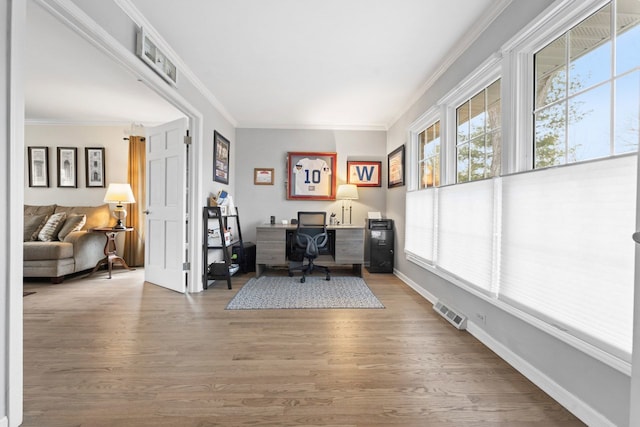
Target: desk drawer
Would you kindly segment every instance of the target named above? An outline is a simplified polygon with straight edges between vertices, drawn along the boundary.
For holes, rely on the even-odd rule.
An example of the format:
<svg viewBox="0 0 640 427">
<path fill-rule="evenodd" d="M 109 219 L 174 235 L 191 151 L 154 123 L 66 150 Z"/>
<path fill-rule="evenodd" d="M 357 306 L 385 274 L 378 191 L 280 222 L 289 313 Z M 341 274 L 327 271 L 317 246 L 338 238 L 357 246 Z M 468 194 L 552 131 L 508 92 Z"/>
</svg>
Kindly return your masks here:
<svg viewBox="0 0 640 427">
<path fill-rule="evenodd" d="M 285 242 L 286 230 L 282 229 L 257 229 L 257 241 L 268 242 Z"/>
<path fill-rule="evenodd" d="M 364 262 L 364 229 L 342 229 L 336 232 L 335 243 L 335 259 L 336 263 L 353 263 L 355 264 Z"/>
<path fill-rule="evenodd" d="M 268 228 L 259 228 L 257 231 L 257 243 L 256 262 L 259 264 L 266 264 L 281 265 L 286 264 L 285 251 L 286 243 L 286 230 L 279 228 L 272 229 Z"/>
<path fill-rule="evenodd" d="M 284 240 L 278 241 L 262 241 L 258 240 L 257 243 L 256 262 L 259 264 L 267 264 L 282 265 L 286 264 L 285 253 L 285 244 Z"/>
</svg>

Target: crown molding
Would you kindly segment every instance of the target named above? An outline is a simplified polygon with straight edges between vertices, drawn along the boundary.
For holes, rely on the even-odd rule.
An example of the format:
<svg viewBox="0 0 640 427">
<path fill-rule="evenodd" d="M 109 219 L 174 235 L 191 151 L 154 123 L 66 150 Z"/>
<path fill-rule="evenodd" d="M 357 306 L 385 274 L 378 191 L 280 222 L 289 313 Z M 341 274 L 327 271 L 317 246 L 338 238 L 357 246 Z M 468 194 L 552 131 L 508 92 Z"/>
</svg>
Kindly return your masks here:
<svg viewBox="0 0 640 427">
<path fill-rule="evenodd" d="M 278 124 L 256 123 L 239 123 L 236 129 L 274 129 L 297 130 L 332 130 L 355 131 L 388 131 L 388 129 L 385 125 L 379 124 Z"/>
<path fill-rule="evenodd" d="M 417 102 L 450 67 L 479 37 L 500 14 L 511 4 L 513 0 L 500 0 L 492 4 L 488 12 L 466 32 L 464 37 L 453 47 L 450 54 L 445 57 L 440 65 L 415 92 L 414 96 L 411 97 L 405 106 L 386 126 L 389 129 Z"/>
<path fill-rule="evenodd" d="M 131 121 L 84 121 L 62 120 L 43 119 L 33 118 L 25 118 L 24 124 L 30 126 L 76 126 L 99 127 L 124 127 L 128 129 L 131 127 Z M 141 125 L 144 127 L 150 127 L 162 125 L 164 122 L 144 122 L 136 121 L 136 123 Z"/>
</svg>

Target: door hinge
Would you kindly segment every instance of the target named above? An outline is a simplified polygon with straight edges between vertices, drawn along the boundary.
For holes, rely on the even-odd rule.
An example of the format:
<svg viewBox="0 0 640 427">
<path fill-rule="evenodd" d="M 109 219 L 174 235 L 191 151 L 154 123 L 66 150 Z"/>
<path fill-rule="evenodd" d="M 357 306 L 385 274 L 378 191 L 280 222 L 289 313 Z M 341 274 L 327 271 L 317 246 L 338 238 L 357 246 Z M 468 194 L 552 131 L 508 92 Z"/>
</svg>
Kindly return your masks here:
<svg viewBox="0 0 640 427">
<path fill-rule="evenodd" d="M 192 142 L 192 137 L 188 135 L 185 135 L 184 138 L 184 144 L 186 145 L 190 145 Z"/>
<path fill-rule="evenodd" d="M 187 262 L 183 263 L 183 271 L 189 271 L 190 269 L 190 262 Z"/>
</svg>

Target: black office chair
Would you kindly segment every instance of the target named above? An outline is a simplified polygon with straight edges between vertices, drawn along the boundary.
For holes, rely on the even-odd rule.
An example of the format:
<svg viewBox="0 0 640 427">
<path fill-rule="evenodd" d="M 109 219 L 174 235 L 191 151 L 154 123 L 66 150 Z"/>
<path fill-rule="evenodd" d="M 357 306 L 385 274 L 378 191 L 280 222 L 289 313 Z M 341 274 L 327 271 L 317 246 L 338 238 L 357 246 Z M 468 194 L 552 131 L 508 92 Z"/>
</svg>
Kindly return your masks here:
<svg viewBox="0 0 640 427">
<path fill-rule="evenodd" d="M 296 231 L 293 237 L 293 243 L 295 251 L 299 253 L 303 252 L 303 264 L 289 269 L 289 277 L 293 276 L 293 270 L 302 270 L 301 284 L 306 281 L 306 275 L 310 275 L 315 270 L 319 270 L 325 272 L 326 276 L 326 280 L 330 280 L 330 272 L 328 267 L 315 264 L 314 261 L 318 256 L 321 249 L 326 247 L 329 241 L 329 238 L 326 227 L 326 212 L 298 212 L 298 222 Z M 304 265 L 304 258 L 308 259 L 308 264 Z"/>
</svg>

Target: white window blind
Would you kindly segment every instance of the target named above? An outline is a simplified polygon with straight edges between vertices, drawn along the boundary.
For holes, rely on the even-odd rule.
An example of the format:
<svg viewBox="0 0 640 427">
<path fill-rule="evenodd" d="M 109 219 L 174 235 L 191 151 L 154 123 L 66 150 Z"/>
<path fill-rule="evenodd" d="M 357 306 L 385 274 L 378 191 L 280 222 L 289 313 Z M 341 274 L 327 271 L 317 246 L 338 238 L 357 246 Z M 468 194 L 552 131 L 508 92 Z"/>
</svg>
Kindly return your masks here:
<svg viewBox="0 0 640 427">
<path fill-rule="evenodd" d="M 631 236 L 635 229 L 636 183 L 636 155 L 616 158 L 503 177 L 503 203 L 500 290 L 499 298 L 535 315 L 552 324 L 625 360 L 630 361 L 632 341 L 634 246 Z"/>
<path fill-rule="evenodd" d="M 489 292 L 493 292 L 494 232 L 495 215 L 499 214 L 494 207 L 494 195 L 499 201 L 499 179 L 488 179 L 467 183 L 439 188 L 438 212 L 438 256 L 437 263 L 439 267 L 457 276 L 470 284 Z M 494 194 L 494 187 L 498 187 L 498 194 Z"/>
<path fill-rule="evenodd" d="M 424 189 L 426 190 L 408 192 L 406 198 L 406 216 L 405 239 L 405 251 L 409 254 L 417 257 L 432 264 L 435 259 L 434 249 L 436 237 L 435 230 L 435 219 L 437 195 L 437 188 Z"/>
<path fill-rule="evenodd" d="M 637 156 L 624 156 L 444 187 L 407 193 L 406 251 L 409 259 L 420 264 L 426 259 L 432 267 L 461 279 L 465 283 L 483 291 L 623 360 L 629 361 L 632 345 L 634 266 L 634 245 L 631 235 L 635 230 L 636 180 Z"/>
</svg>

